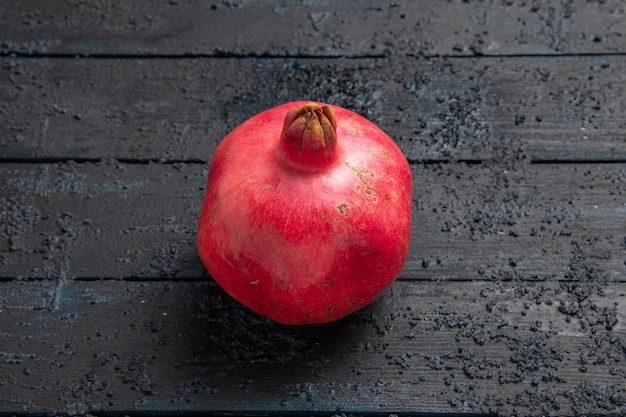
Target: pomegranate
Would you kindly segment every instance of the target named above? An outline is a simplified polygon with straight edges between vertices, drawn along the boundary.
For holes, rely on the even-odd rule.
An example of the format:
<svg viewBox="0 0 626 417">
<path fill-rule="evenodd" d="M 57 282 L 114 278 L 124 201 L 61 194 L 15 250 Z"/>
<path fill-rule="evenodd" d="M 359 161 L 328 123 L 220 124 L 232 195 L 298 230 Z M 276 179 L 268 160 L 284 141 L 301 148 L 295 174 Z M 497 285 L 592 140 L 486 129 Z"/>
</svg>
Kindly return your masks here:
<svg viewBox="0 0 626 417">
<path fill-rule="evenodd" d="M 200 256 L 209 273 L 224 290 L 237 300 L 263 316 L 284 324 L 311 324 L 335 321 L 365 306 L 384 292 L 399 275 L 408 254 L 411 226 L 412 178 L 408 162 L 396 144 L 377 126 L 353 112 L 337 106 L 310 102 L 291 102 L 265 111 L 250 118 L 227 135 L 216 149 L 210 164 L 205 198 L 199 219 L 198 248 Z"/>
</svg>

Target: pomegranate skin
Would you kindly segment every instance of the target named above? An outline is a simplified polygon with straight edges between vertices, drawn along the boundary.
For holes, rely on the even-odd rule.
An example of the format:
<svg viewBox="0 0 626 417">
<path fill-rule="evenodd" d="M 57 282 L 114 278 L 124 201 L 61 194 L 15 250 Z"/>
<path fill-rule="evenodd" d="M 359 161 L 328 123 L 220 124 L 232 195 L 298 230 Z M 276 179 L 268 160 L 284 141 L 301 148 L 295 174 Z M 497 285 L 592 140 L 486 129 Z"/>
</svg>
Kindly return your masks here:
<svg viewBox="0 0 626 417">
<path fill-rule="evenodd" d="M 269 109 L 250 118 L 227 135 L 216 149 L 210 163 L 205 197 L 198 224 L 198 248 L 200 256 L 209 273 L 228 294 L 257 313 L 282 324 L 315 324 L 335 321 L 367 305 L 383 293 L 399 275 L 407 258 L 411 231 L 412 177 L 408 162 L 396 144 L 377 126 L 353 112 L 337 106 L 306 102 L 291 102 Z M 288 113 L 308 105 L 333 110 L 328 115 L 337 131 L 323 157 L 306 166 L 299 166 L 302 155 L 294 162 L 281 141 Z M 325 135 L 330 135 L 327 120 L 322 116 Z"/>
</svg>

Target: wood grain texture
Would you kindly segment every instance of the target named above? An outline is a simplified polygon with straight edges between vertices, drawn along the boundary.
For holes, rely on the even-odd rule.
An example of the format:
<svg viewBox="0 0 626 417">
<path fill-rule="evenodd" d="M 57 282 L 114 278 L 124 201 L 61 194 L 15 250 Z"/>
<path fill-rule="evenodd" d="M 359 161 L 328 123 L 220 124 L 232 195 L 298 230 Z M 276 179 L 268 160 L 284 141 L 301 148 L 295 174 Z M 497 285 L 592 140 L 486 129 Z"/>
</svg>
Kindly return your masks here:
<svg viewBox="0 0 626 417">
<path fill-rule="evenodd" d="M 498 164 L 429 164 L 412 166 L 414 185 L 412 244 L 408 260 L 401 277 L 410 280 L 493 280 L 512 279 L 535 280 L 626 280 L 626 227 L 623 221 L 626 211 L 626 164 L 532 164 L 510 170 Z M 207 277 L 196 251 L 196 224 L 204 193 L 207 170 L 205 164 L 128 164 L 103 162 L 96 164 L 0 164 L 3 227 L 0 242 L 3 277 L 44 278 L 201 278 Z"/>
<path fill-rule="evenodd" d="M 624 357 L 625 283 L 562 283 L 466 282 L 455 284 L 398 282 L 377 302 L 338 323 L 309 327 L 285 327 L 258 317 L 225 295 L 216 285 L 206 282 L 182 282 L 146 283 L 119 281 L 67 282 L 57 285 L 49 281 L 17 281 L 0 285 L 0 341 L 0 382 L 5 393 L 0 400 L 0 410 L 66 414 L 101 413 L 106 411 L 174 413 L 299 413 L 438 412 L 442 410 L 507 415 L 581 415 L 587 413 L 619 413 L 626 403 Z"/>
<path fill-rule="evenodd" d="M 3 0 L 0 4 L 0 416 L 88 415 L 357 415 L 489 413 L 505 416 L 554 415 L 623 415 L 626 411 L 626 197 L 626 43 L 623 1 L 474 1 L 176 0 L 100 1 Z M 322 100 L 354 110 L 381 126 L 398 144 L 411 163 L 415 191 L 411 253 L 399 280 L 376 302 L 341 321 L 323 326 L 285 327 L 258 317 L 226 295 L 207 275 L 195 251 L 196 223 L 204 191 L 208 162 L 218 141 L 239 123 L 261 110 L 291 100 Z"/>
<path fill-rule="evenodd" d="M 0 31 L 1 49 L 4 53 L 86 55 L 143 55 L 336 56 L 366 56 L 392 54 L 433 56 L 465 55 L 540 55 L 626 52 L 626 33 L 622 23 L 624 8 L 620 1 L 558 2 L 499 1 L 493 0 L 482 2 L 452 1 L 443 5 L 436 0 L 415 2 L 345 1 L 340 2 L 320 1 L 179 1 L 161 2 L 149 0 L 126 2 L 73 1 L 60 3 L 43 0 L 5 0 L 0 5 L 0 15 L 4 16 Z"/>
<path fill-rule="evenodd" d="M 287 101 L 316 100 L 343 106 L 363 115 L 376 123 L 396 141 L 410 161 L 483 160 L 525 157 L 534 161 L 626 161 L 626 125 L 621 111 L 626 105 L 626 59 L 611 57 L 436 59 L 293 60 L 289 59 L 123 59 L 119 60 L 69 59 L 3 59 L 0 82 L 0 120 L 6 128 L 0 139 L 0 158 L 12 160 L 88 160 L 101 159 L 171 161 L 208 161 L 217 143 L 233 128 L 256 113 Z"/>
</svg>

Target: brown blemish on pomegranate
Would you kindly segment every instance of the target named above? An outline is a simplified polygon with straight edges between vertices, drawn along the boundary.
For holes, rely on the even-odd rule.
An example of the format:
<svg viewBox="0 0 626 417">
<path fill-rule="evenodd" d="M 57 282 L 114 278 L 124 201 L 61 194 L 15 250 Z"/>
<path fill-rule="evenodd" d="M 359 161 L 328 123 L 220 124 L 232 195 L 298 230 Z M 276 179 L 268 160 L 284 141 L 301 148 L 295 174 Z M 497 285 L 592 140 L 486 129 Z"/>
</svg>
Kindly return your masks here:
<svg viewBox="0 0 626 417">
<path fill-rule="evenodd" d="M 352 166 L 349 162 L 345 162 L 345 165 L 355 173 L 364 187 L 364 192 L 371 197 L 373 202 L 377 201 L 378 197 L 377 194 L 372 187 L 370 182 L 370 178 L 376 177 L 374 173 L 368 169 L 360 166 Z M 361 185 L 357 185 L 356 191 L 360 192 L 362 188 Z"/>
<path fill-rule="evenodd" d="M 347 203 L 343 202 L 337 206 L 338 211 L 343 215 L 345 216 L 347 215 L 347 211 L 349 207 L 349 206 Z"/>
</svg>

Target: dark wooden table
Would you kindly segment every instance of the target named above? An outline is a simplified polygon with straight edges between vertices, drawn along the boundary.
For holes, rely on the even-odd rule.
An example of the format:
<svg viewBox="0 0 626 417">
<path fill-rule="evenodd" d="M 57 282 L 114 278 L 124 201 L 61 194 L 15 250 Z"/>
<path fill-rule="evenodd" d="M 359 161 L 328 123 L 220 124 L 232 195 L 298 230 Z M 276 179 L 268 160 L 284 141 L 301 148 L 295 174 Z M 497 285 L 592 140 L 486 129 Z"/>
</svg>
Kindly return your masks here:
<svg viewBox="0 0 626 417">
<path fill-rule="evenodd" d="M 626 412 L 626 9 L 623 1 L 328 1 L 96 1 L 2 0 L 0 12 L 0 414 L 189 415 L 253 414 L 288 415 L 463 413 L 514 415 L 620 414 Z M 204 192 L 208 162 L 217 143 L 231 129 L 260 110 L 291 100 L 317 100 L 347 107 L 371 119 L 395 139 L 412 165 L 415 189 L 411 254 L 399 280 L 374 304 L 337 323 L 308 327 L 285 327 L 260 318 L 229 298 L 205 272 L 195 248 L 196 223 Z"/>
</svg>

